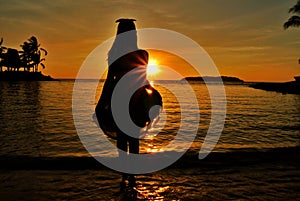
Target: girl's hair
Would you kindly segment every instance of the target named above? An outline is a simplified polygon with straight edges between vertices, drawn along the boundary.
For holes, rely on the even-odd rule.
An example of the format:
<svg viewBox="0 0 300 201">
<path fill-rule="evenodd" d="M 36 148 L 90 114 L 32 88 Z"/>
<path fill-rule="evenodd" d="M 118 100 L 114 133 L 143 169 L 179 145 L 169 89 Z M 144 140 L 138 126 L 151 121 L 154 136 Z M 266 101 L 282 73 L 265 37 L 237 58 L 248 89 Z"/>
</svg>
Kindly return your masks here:
<svg viewBox="0 0 300 201">
<path fill-rule="evenodd" d="M 124 18 L 116 20 L 116 23 L 118 23 L 117 34 L 112 46 L 108 53 L 108 61 L 109 65 L 111 64 L 117 59 L 127 53 L 134 51 L 138 49 L 137 44 L 137 37 L 136 28 L 134 23 L 135 19 L 122 19 Z M 126 34 L 121 34 L 124 33 L 127 32 Z"/>
</svg>

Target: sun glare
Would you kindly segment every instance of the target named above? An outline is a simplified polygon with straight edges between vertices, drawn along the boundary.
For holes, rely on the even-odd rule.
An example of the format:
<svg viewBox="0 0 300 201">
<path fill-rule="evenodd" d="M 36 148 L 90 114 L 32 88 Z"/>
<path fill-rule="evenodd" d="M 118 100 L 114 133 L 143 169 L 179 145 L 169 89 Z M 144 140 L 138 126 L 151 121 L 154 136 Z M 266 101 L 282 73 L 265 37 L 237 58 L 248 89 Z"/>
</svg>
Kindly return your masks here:
<svg viewBox="0 0 300 201">
<path fill-rule="evenodd" d="M 147 70 L 147 74 L 150 76 L 152 76 L 158 73 L 159 71 L 158 64 L 157 60 L 153 59 L 150 59 L 148 63 Z"/>
</svg>

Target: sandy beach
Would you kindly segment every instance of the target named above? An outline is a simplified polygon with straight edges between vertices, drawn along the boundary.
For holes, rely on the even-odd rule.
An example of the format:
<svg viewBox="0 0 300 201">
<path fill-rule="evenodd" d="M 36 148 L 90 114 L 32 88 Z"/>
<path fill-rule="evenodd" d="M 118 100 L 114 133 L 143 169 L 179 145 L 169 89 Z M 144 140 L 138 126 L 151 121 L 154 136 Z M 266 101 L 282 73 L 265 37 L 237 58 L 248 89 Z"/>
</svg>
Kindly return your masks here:
<svg viewBox="0 0 300 201">
<path fill-rule="evenodd" d="M 8 170 L 9 161 L 2 161 L 0 163 L 6 162 L 6 168 L 0 170 L 1 185 L 0 196 L 1 200 L 121 200 L 216 200 L 297 200 L 300 195 L 300 179 L 299 148 L 292 149 L 281 149 L 276 151 L 257 153 L 252 152 L 233 154 L 224 158 L 224 154 L 212 154 L 202 161 L 198 161 L 194 160 L 190 157 L 185 157 L 167 169 L 157 172 L 149 174 L 137 176 L 137 187 L 120 192 L 119 184 L 121 180 L 119 173 L 108 169 L 96 163 L 93 158 L 85 159 L 68 159 L 65 164 L 61 163 L 61 159 L 54 159 L 44 163 L 33 158 L 26 163 L 16 160 L 12 161 Z M 241 157 L 243 154 L 245 158 Z"/>
</svg>

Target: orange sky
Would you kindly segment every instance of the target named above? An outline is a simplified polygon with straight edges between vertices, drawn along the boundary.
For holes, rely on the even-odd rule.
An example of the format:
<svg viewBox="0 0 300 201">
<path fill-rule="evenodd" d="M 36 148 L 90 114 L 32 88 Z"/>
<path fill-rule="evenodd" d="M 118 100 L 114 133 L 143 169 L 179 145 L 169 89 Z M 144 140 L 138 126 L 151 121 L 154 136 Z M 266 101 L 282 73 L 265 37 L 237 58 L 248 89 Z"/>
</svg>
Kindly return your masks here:
<svg viewBox="0 0 300 201">
<path fill-rule="evenodd" d="M 295 4 L 297 0 L 225 0 L 201 1 L 197 0 L 181 1 L 160 1 L 156 0 L 150 1 L 112 1 L 98 0 L 76 1 L 66 0 L 36 1 L 32 0 L 24 1 L 13 0 L 9 1 L 0 0 L 0 21 L 1 25 L 0 36 L 4 38 L 3 46 L 21 49 L 19 45 L 33 35 L 37 37 L 44 48 L 48 50 L 49 54 L 46 58 L 46 68 L 41 72 L 56 78 L 75 78 L 82 63 L 89 53 L 104 41 L 115 35 L 116 29 L 115 20 L 121 17 L 128 17 L 137 19 L 136 24 L 138 28 L 159 28 L 173 30 L 189 37 L 205 49 L 214 61 L 222 75 L 238 77 L 246 81 L 285 81 L 292 80 L 294 75 L 300 75 L 300 66 L 297 61 L 299 57 L 300 41 L 300 29 L 294 28 L 283 30 L 282 24 L 289 18 L 288 9 Z M 168 65 L 186 76 L 192 75 L 193 71 L 178 58 L 160 54 L 151 53 L 154 58 Z"/>
<path fill-rule="evenodd" d="M 200 76 L 198 72 L 193 67 L 193 66 L 183 59 L 173 54 L 168 53 L 163 51 L 148 50 L 150 58 L 155 58 L 157 62 L 158 68 L 161 69 L 160 66 L 165 66 L 169 67 L 173 69 L 179 73 L 184 77 L 191 76 Z M 172 79 L 172 75 L 165 74 L 169 72 L 160 71 L 159 70 L 158 75 L 153 75 L 154 79 L 161 80 L 165 78 L 170 79 Z M 174 75 L 174 79 L 180 79 L 175 76 Z"/>
</svg>

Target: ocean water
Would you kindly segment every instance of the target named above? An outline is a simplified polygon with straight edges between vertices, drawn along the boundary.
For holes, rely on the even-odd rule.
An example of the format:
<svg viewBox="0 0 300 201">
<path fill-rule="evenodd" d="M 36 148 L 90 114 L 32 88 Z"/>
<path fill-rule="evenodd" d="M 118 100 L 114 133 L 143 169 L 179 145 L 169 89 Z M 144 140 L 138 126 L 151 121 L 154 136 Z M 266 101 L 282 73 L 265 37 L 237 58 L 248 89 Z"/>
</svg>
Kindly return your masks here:
<svg viewBox="0 0 300 201">
<path fill-rule="evenodd" d="M 36 157 L 85 156 L 90 156 L 79 139 L 73 120 L 72 111 L 72 97 L 74 80 L 64 80 L 55 82 L 0 82 L 0 156 L 32 156 Z M 300 96 L 270 92 L 250 88 L 246 85 L 225 85 L 227 104 L 224 128 L 214 152 L 228 152 L 244 150 L 259 150 L 300 146 Z M 159 134 L 141 141 L 141 153 L 161 151 L 174 139 L 181 124 L 180 106 L 185 107 L 190 104 L 188 94 L 184 94 L 187 85 L 176 82 L 164 82 L 162 87 L 158 82 L 154 84 L 163 97 L 164 109 L 161 120 L 151 132 L 157 133 L 157 128 L 161 129 Z M 187 113 L 200 113 L 200 119 L 197 134 L 189 150 L 198 152 L 206 135 L 210 123 L 211 113 L 210 98 L 205 84 L 197 83 L 190 84 L 199 103 L 199 110 L 191 110 Z M 191 127 L 198 124 L 192 114 L 186 121 L 191 123 L 187 127 L 182 129 L 188 134 Z M 100 82 L 93 103 L 89 107 L 93 109 L 101 93 L 102 84 Z M 188 96 L 180 104 L 174 94 L 176 90 L 182 92 L 183 96 Z M 180 141 L 171 148 L 178 152 L 185 147 L 184 142 Z M 83 90 L 87 90 L 94 81 L 85 81 L 81 83 Z"/>
<path fill-rule="evenodd" d="M 149 134 L 160 132 L 156 136 L 145 135 L 145 139 L 141 141 L 141 153 L 150 153 L 164 151 L 182 151 L 188 144 L 190 151 L 172 167 L 157 172 L 137 176 L 137 187 L 122 193 L 119 189 L 120 173 L 98 166 L 81 142 L 74 124 L 72 112 L 72 99 L 74 80 L 64 80 L 55 82 L 0 82 L 0 200 L 154 200 L 299 200 L 300 178 L 299 158 L 300 130 L 300 96 L 270 92 L 250 88 L 246 85 L 225 85 L 227 104 L 224 128 L 218 143 L 211 154 L 204 160 L 198 160 L 196 156 L 207 134 L 211 116 L 211 102 L 206 85 L 199 83 L 190 83 L 198 102 L 199 110 L 191 106 L 191 94 L 186 92 L 189 86 L 176 82 L 153 83 L 163 97 L 164 111 L 158 124 Z M 92 111 L 98 101 L 103 83 L 99 83 L 98 87 L 88 104 L 84 104 L 90 88 L 95 85 L 95 81 L 81 81 L 82 97 L 77 111 Z M 198 128 L 195 139 L 191 145 L 183 139 L 166 148 L 175 138 L 181 123 L 181 110 L 179 106 L 187 108 L 188 115 L 183 117 L 189 124 L 182 129 L 187 136 L 195 124 Z M 85 123 L 86 135 L 99 135 L 89 131 L 89 127 L 95 127 L 91 114 L 84 115 L 79 112 L 79 116 Z M 195 118 L 195 114 L 200 114 L 200 124 Z M 93 145 L 102 146 L 101 141 L 95 141 Z M 112 153 L 103 151 L 102 155 L 106 156 Z M 211 88 L 220 87 L 212 84 Z M 179 102 L 179 96 L 184 98 Z M 176 97 L 175 91 L 180 92 Z"/>
</svg>

